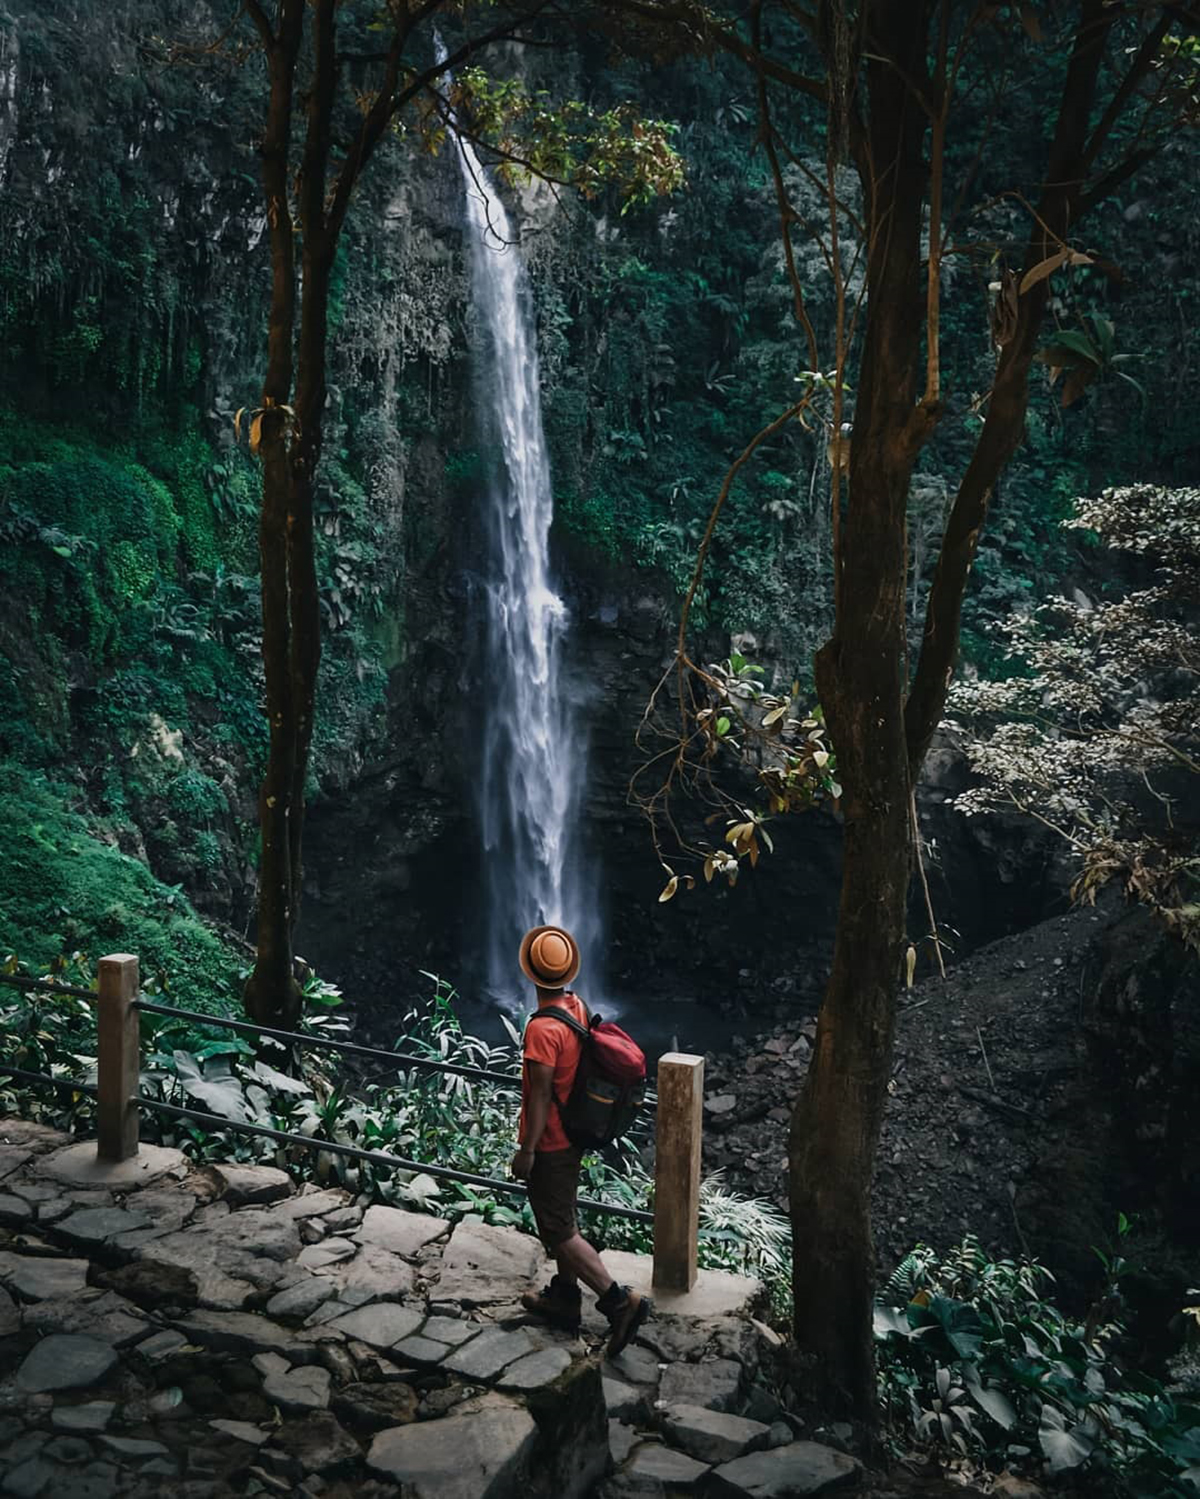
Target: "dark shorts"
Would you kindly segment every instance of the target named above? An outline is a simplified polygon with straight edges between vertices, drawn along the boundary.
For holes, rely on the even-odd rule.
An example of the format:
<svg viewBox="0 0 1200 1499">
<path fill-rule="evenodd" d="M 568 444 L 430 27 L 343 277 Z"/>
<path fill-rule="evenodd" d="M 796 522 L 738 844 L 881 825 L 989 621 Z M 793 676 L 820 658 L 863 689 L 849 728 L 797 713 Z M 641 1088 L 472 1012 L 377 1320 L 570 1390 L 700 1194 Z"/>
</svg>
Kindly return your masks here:
<svg viewBox="0 0 1200 1499">
<path fill-rule="evenodd" d="M 539 1237 L 550 1254 L 578 1231 L 576 1204 L 581 1158 L 579 1149 L 570 1149 L 537 1153 L 528 1180 L 528 1197 L 534 1214 Z"/>
</svg>

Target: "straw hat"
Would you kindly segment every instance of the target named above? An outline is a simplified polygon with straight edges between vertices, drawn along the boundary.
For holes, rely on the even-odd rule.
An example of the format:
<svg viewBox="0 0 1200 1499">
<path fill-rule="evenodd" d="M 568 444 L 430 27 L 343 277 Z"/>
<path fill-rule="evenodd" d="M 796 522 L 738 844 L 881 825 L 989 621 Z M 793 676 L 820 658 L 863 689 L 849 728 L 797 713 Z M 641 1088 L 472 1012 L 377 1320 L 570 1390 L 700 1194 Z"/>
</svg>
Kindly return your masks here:
<svg viewBox="0 0 1200 1499">
<path fill-rule="evenodd" d="M 520 948 L 519 960 L 525 975 L 536 985 L 546 988 L 566 987 L 579 973 L 580 957 L 578 946 L 570 934 L 557 926 L 545 925 L 530 930 L 523 939 Z"/>
</svg>

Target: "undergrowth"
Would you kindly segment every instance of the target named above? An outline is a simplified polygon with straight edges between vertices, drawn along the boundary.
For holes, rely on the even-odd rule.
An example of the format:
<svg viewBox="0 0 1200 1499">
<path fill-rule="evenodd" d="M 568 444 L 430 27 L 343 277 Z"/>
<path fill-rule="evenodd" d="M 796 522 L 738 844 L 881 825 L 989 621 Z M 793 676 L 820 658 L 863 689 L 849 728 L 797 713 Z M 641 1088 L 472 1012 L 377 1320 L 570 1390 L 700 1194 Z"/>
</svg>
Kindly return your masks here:
<svg viewBox="0 0 1200 1499">
<path fill-rule="evenodd" d="M 921 1245 L 906 1257 L 878 1298 L 875 1315 L 881 1403 L 890 1426 L 902 1443 L 929 1446 L 962 1469 L 1001 1469 L 1079 1480 L 1087 1494 L 1195 1499 L 1200 1490 L 1200 1405 L 1175 1395 L 1159 1381 L 1127 1365 L 1122 1356 L 1125 1335 L 1118 1281 L 1125 1264 L 1118 1256 L 1102 1256 L 1110 1283 L 1094 1311 L 1081 1321 L 1064 1314 L 1052 1299 L 1053 1275 L 1039 1263 L 990 1259 L 970 1235 L 946 1258 Z"/>
</svg>

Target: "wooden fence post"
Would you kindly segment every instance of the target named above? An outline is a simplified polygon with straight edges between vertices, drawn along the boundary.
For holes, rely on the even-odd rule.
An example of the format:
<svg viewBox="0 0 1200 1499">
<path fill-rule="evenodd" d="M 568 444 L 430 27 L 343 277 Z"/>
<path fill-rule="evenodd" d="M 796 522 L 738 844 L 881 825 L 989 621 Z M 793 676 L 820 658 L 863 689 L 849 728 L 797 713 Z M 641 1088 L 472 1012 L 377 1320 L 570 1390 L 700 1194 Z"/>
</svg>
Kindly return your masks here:
<svg viewBox="0 0 1200 1499">
<path fill-rule="evenodd" d="M 666 1291 L 688 1292 L 697 1278 L 698 1227 L 704 1068 L 703 1056 L 668 1052 L 658 1062 L 655 1181 L 653 1287 Z"/>
<path fill-rule="evenodd" d="M 135 1003 L 140 989 L 138 957 L 119 953 L 101 958 L 98 971 L 98 1074 L 97 1149 L 98 1159 L 117 1163 L 137 1155 L 139 1142 L 139 1115 L 136 1100 L 139 1089 L 140 1061 L 140 1035 L 139 1018 Z"/>
</svg>

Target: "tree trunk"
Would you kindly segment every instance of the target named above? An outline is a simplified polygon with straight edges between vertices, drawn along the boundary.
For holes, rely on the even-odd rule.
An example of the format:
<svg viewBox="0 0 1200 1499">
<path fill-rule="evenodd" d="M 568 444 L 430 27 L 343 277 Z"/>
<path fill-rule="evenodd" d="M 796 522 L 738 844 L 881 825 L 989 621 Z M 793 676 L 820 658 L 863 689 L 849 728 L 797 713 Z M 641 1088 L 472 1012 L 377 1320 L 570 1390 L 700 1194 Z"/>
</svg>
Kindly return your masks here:
<svg viewBox="0 0 1200 1499">
<path fill-rule="evenodd" d="M 289 575 L 289 531 L 292 502 L 288 423 L 284 409 L 291 393 L 295 323 L 295 259 L 288 193 L 288 149 L 292 120 L 296 61 L 303 32 L 304 0 L 283 0 L 278 34 L 264 37 L 271 87 L 262 150 L 264 188 L 270 229 L 272 284 L 268 337 L 268 365 L 259 420 L 259 448 L 264 472 L 259 535 L 263 621 L 263 654 L 269 736 L 267 764 L 259 796 L 261 847 L 257 909 L 256 962 L 243 996 L 250 1017 L 264 1024 L 291 1027 L 299 1017 L 300 997 L 294 974 L 292 935 L 295 914 L 292 851 L 292 818 L 297 739 L 296 702 L 290 663 L 293 649 Z"/>
<path fill-rule="evenodd" d="M 814 1364 L 815 1385 L 825 1404 L 869 1420 L 876 1405 L 871 1319 L 875 1266 L 869 1214 L 871 1180 L 889 1073 L 909 871 L 908 763 L 903 729 L 907 498 L 912 466 L 935 413 L 916 404 L 922 325 L 921 234 L 926 116 L 913 96 L 914 81 L 924 78 L 924 7 L 920 0 L 877 0 L 868 14 L 869 125 L 856 150 L 869 211 L 868 296 L 846 511 L 841 528 L 838 603 L 833 637 L 816 656 L 816 684 L 837 753 L 845 819 L 843 877 L 832 971 L 819 1018 L 812 1062 L 792 1119 L 789 1154 L 796 1337 Z"/>
</svg>

